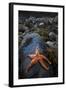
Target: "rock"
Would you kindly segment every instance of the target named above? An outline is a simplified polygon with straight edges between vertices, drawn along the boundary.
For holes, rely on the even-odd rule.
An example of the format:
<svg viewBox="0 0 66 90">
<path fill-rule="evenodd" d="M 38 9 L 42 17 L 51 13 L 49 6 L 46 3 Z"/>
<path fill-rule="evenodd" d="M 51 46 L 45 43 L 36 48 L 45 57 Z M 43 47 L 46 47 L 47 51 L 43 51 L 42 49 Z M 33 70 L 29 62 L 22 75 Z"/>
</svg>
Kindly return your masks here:
<svg viewBox="0 0 66 90">
<path fill-rule="evenodd" d="M 30 20 L 29 18 L 25 20 L 25 26 L 29 27 L 27 28 L 32 28 L 33 27 L 33 23 L 32 20 Z"/>
<path fill-rule="evenodd" d="M 29 31 L 29 28 L 27 26 L 20 24 L 19 25 L 19 32 L 22 32 Z"/>
<path fill-rule="evenodd" d="M 19 18 L 19 24 L 24 24 L 26 18 L 21 16 Z"/>
<path fill-rule="evenodd" d="M 54 19 L 54 23 L 56 23 L 57 25 L 58 21 L 58 17 L 57 15 Z"/>
<path fill-rule="evenodd" d="M 49 70 L 47 71 L 42 68 L 38 62 L 34 67 L 33 66 L 29 72 L 26 72 L 28 66 L 31 61 L 28 56 L 30 54 L 34 54 L 36 49 L 36 47 L 38 47 L 40 52 L 41 52 L 45 55 L 47 56 L 46 53 L 46 49 L 47 47 L 45 43 L 42 39 L 39 34 L 35 33 L 30 33 L 26 34 L 23 38 L 22 43 L 19 49 L 19 56 L 20 60 L 19 67 L 19 78 L 35 78 L 48 77 L 55 76 L 53 74 L 53 70 L 52 65 L 49 65 Z"/>
<path fill-rule="evenodd" d="M 32 22 L 34 24 L 36 22 L 36 18 L 31 16 L 30 16 L 28 20 Z"/>
<path fill-rule="evenodd" d="M 54 24 L 50 25 L 48 29 L 49 31 L 50 32 L 54 32 L 57 36 L 58 34 L 58 26 L 59 25 Z"/>
<path fill-rule="evenodd" d="M 49 18 L 48 17 L 44 17 L 44 22 L 47 26 L 49 22 Z"/>
<path fill-rule="evenodd" d="M 53 23 L 53 19 L 55 18 L 50 17 L 49 19 L 49 23 L 52 24 Z"/>
<path fill-rule="evenodd" d="M 46 25 L 42 22 L 38 24 L 40 25 L 39 26 L 37 26 L 42 28 Z"/>
<path fill-rule="evenodd" d="M 57 48 L 56 42 L 48 41 L 46 43 L 49 47 L 53 48 Z"/>
<path fill-rule="evenodd" d="M 36 18 L 36 22 L 39 22 L 43 19 L 40 18 Z"/>
<path fill-rule="evenodd" d="M 23 35 L 19 35 L 19 38 L 23 39 Z"/>
<path fill-rule="evenodd" d="M 37 28 L 38 27 L 37 23 L 33 25 L 35 26 L 32 28 Z"/>
<path fill-rule="evenodd" d="M 41 46 L 45 51 L 46 45 L 43 46 L 43 45 L 45 42 L 44 43 L 39 34 L 35 33 L 27 33 L 24 37 L 23 35 L 23 40 L 22 43 L 24 44 L 21 45 L 21 46 L 25 46 L 24 47 L 28 46 L 28 41 L 29 43 L 32 47 L 33 48 L 34 47 L 33 51 L 34 50 L 35 50 L 37 45 L 38 46 L 42 45 Z M 23 43 L 23 41 L 25 42 Z M 30 40 L 31 40 L 31 41 L 30 42 Z M 42 44 L 42 42 L 43 42 L 43 43 Z M 26 43 L 26 46 L 25 45 Z M 34 44 L 35 44 L 35 45 L 34 46 Z M 39 44 L 40 44 L 41 45 L 39 45 Z M 30 49 L 30 46 L 29 47 Z"/>
<path fill-rule="evenodd" d="M 54 41 L 56 41 L 56 34 L 54 32 L 50 32 L 49 35 L 49 40 Z"/>
<path fill-rule="evenodd" d="M 47 17 L 44 17 L 40 18 L 36 18 L 36 23 L 39 23 L 43 22 L 44 24 L 48 24 L 49 22 L 49 18 Z"/>
</svg>

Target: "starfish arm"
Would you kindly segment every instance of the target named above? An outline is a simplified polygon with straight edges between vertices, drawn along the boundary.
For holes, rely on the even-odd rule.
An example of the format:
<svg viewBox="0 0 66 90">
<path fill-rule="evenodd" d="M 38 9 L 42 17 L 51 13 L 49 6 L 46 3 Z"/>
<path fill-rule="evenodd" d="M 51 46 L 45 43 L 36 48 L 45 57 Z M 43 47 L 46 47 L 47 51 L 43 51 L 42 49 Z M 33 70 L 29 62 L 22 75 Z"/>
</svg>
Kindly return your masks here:
<svg viewBox="0 0 66 90">
<path fill-rule="evenodd" d="M 33 54 L 29 54 L 31 55 L 27 55 L 32 59 L 37 55 Z"/>
<path fill-rule="evenodd" d="M 33 60 L 32 58 L 31 64 L 36 64 L 38 62 L 35 57 Z"/>
<path fill-rule="evenodd" d="M 27 72 L 31 71 L 30 70 L 33 66 L 34 65 L 30 64 L 29 65 L 27 68 Z"/>
<path fill-rule="evenodd" d="M 45 64 L 43 60 L 39 60 L 39 62 L 44 69 L 48 70 L 48 66 Z"/>
<path fill-rule="evenodd" d="M 51 64 L 50 60 L 45 56 L 41 55 L 45 61 L 46 60 L 49 64 Z"/>
<path fill-rule="evenodd" d="M 50 60 L 47 58 L 45 58 L 46 61 L 50 64 L 51 64 Z"/>
<path fill-rule="evenodd" d="M 32 60 L 28 67 L 27 71 L 28 71 L 38 62 L 34 59 L 32 59 Z"/>
<path fill-rule="evenodd" d="M 39 51 L 37 47 L 36 49 L 36 53 L 35 51 L 36 55 L 39 55 Z"/>
<path fill-rule="evenodd" d="M 51 64 L 51 63 L 48 59 L 48 63 Z"/>
</svg>

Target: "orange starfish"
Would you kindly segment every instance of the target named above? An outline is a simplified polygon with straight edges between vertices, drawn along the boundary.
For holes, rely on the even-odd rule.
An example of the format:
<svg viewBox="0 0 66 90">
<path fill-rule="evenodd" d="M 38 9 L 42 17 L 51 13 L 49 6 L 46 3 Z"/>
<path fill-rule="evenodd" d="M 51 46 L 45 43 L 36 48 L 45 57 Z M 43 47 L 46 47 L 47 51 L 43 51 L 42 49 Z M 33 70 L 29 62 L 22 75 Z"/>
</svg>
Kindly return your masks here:
<svg viewBox="0 0 66 90">
<path fill-rule="evenodd" d="M 48 70 L 48 64 L 52 64 L 51 63 L 46 56 L 43 55 L 39 53 L 39 51 L 37 47 L 36 50 L 35 54 L 33 54 L 27 55 L 30 57 L 31 61 L 31 62 L 28 67 L 27 71 L 29 71 L 32 67 L 33 66 L 37 63 L 39 62 L 42 67 L 47 70 Z"/>
</svg>

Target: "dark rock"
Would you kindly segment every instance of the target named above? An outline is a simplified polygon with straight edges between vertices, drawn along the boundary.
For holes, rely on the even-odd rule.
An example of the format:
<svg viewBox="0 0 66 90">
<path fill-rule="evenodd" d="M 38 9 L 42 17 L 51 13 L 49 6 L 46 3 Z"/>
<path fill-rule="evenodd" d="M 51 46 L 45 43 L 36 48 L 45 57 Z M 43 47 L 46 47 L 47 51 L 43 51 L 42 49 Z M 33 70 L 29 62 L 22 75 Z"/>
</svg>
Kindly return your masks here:
<svg viewBox="0 0 66 90">
<path fill-rule="evenodd" d="M 19 18 L 19 24 L 24 24 L 26 18 L 21 16 Z"/>
<path fill-rule="evenodd" d="M 50 25 L 48 29 L 49 31 L 50 32 L 54 32 L 57 36 L 58 34 L 58 26 L 59 25 L 54 24 Z"/>
<path fill-rule="evenodd" d="M 23 32 L 23 33 L 30 30 L 29 29 L 27 26 L 26 26 L 22 24 L 19 24 L 19 32 Z"/>
<path fill-rule="evenodd" d="M 58 17 L 57 15 L 54 19 L 54 23 L 58 23 Z"/>
<path fill-rule="evenodd" d="M 36 47 L 38 47 L 40 52 L 41 52 L 45 55 L 47 56 L 46 53 L 47 52 L 46 49 L 47 47 L 45 43 L 42 39 L 39 34 L 35 33 L 30 33 L 26 34 L 23 38 L 21 45 L 19 49 L 19 56 L 20 60 L 19 67 L 19 78 L 36 78 L 40 77 L 38 78 L 44 77 L 48 77 L 55 76 L 53 74 L 53 70 L 52 65 L 49 65 L 49 70 L 47 71 L 42 68 L 38 62 L 34 67 L 33 66 L 29 72 L 26 72 L 27 68 L 31 61 L 28 57 L 29 54 L 34 54 L 36 49 Z"/>
<path fill-rule="evenodd" d="M 46 42 L 46 43 L 49 47 L 53 48 L 57 48 L 56 40 L 55 42 L 49 41 Z"/>
<path fill-rule="evenodd" d="M 49 23 L 49 18 L 48 17 L 44 17 L 44 22 L 47 26 Z"/>
<path fill-rule="evenodd" d="M 44 17 L 40 18 L 36 18 L 36 23 L 39 23 L 37 24 L 41 23 L 48 24 L 49 22 L 49 18 L 47 17 Z"/>
<path fill-rule="evenodd" d="M 31 16 L 30 16 L 28 20 L 32 22 L 34 24 L 36 22 L 36 18 Z"/>
<path fill-rule="evenodd" d="M 49 35 L 49 40 L 52 41 L 56 41 L 56 34 L 54 32 L 50 32 Z"/>
<path fill-rule="evenodd" d="M 26 20 L 25 25 L 26 26 L 29 28 L 32 28 L 33 26 L 33 25 L 32 21 Z"/>
<path fill-rule="evenodd" d="M 49 19 L 49 23 L 52 24 L 53 23 L 53 19 L 55 18 L 50 17 Z"/>
</svg>

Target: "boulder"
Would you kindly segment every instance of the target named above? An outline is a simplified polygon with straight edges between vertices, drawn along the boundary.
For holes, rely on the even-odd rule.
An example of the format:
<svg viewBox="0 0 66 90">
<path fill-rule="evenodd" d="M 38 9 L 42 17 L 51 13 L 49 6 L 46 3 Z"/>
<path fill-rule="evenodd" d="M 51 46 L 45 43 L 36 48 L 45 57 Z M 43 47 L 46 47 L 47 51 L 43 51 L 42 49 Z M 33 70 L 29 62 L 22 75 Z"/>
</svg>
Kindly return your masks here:
<svg viewBox="0 0 66 90">
<path fill-rule="evenodd" d="M 57 48 L 56 40 L 55 42 L 49 41 L 46 42 L 46 43 L 49 47 L 53 48 Z"/>
<path fill-rule="evenodd" d="M 57 36 L 58 34 L 58 25 L 57 25 L 53 23 L 53 24 L 49 26 L 48 30 L 50 31 L 48 32 L 54 32 Z"/>
<path fill-rule="evenodd" d="M 56 41 L 56 34 L 54 32 L 50 32 L 49 35 L 49 39 L 52 41 Z"/>
<path fill-rule="evenodd" d="M 22 24 L 19 24 L 19 32 L 23 32 L 23 33 L 30 30 L 29 29 L 27 26 L 26 26 Z"/>
<path fill-rule="evenodd" d="M 58 21 L 58 16 L 55 16 L 54 20 L 54 24 L 55 22 L 57 25 Z"/>
<path fill-rule="evenodd" d="M 49 23 L 52 24 L 53 23 L 53 19 L 55 18 L 49 17 Z"/>
<path fill-rule="evenodd" d="M 39 34 L 35 33 L 29 33 L 27 34 L 23 37 L 23 39 L 21 45 L 19 49 L 19 79 L 26 78 L 35 78 L 48 77 L 55 76 L 55 74 L 53 74 L 53 69 L 52 65 L 49 65 L 49 70 L 48 71 L 42 68 L 38 62 L 34 67 L 30 68 L 32 69 L 28 72 L 26 72 L 27 68 L 31 61 L 28 56 L 30 54 L 34 54 L 36 49 L 36 47 L 38 47 L 40 52 L 42 53 L 47 57 L 46 53 L 47 51 L 46 52 L 47 47 L 45 43 L 42 39 Z"/>
</svg>

